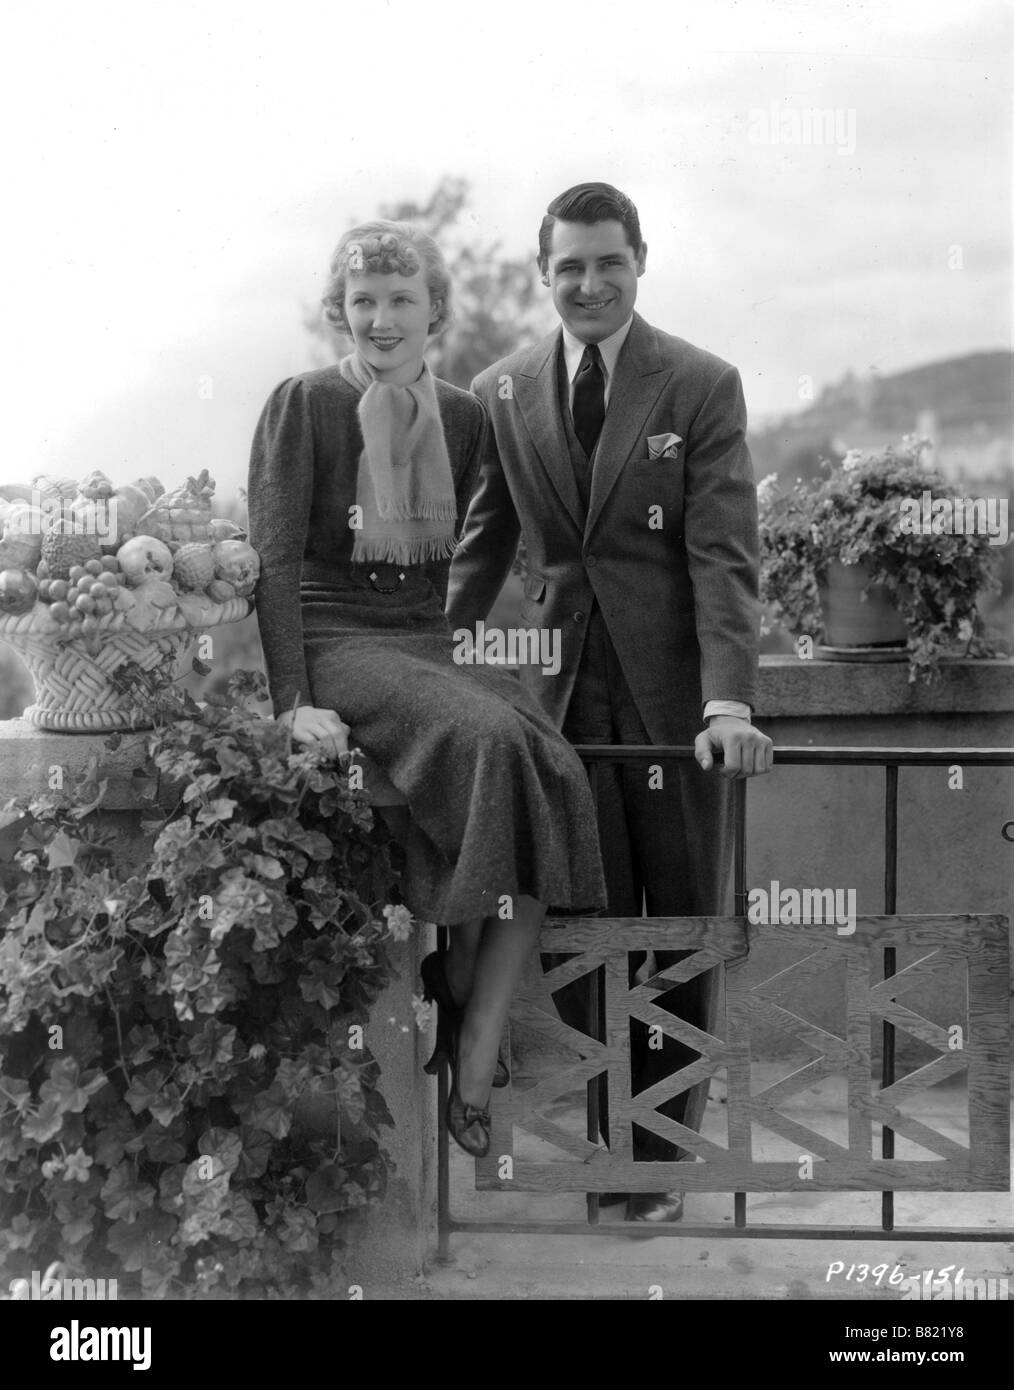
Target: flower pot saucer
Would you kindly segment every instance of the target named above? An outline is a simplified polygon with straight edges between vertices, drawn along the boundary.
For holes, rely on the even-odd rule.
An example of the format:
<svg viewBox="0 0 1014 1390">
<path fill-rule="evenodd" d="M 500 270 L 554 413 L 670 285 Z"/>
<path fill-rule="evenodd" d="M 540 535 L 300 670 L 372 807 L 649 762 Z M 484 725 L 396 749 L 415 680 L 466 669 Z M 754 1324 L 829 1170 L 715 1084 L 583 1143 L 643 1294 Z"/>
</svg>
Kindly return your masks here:
<svg viewBox="0 0 1014 1390">
<path fill-rule="evenodd" d="M 876 663 L 898 663 L 909 659 L 906 645 L 851 646 L 837 646 L 817 644 L 814 650 L 815 659 L 828 661 Z"/>
</svg>

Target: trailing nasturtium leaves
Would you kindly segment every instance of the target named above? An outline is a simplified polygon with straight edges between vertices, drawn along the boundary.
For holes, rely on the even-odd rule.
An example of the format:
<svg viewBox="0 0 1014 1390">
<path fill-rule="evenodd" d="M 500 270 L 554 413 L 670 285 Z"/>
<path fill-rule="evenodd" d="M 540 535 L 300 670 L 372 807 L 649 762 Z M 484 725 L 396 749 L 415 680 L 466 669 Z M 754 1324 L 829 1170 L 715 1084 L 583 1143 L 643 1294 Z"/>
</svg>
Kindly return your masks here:
<svg viewBox="0 0 1014 1390">
<path fill-rule="evenodd" d="M 104 793 L 98 762 L 59 795 L 44 793 L 5 808 L 19 835 L 17 856 L 0 867 L 0 1185 L 0 1205 L 12 1195 L 25 1209 L 0 1228 L 0 1284 L 30 1262 L 48 1261 L 54 1239 L 88 1267 L 107 1247 L 113 1268 L 147 1297 L 205 1296 L 212 1287 L 242 1297 L 332 1297 L 342 1281 L 343 1213 L 381 1196 L 386 1169 L 377 1136 L 388 1119 L 370 1054 L 346 1049 L 349 1024 L 368 1022 L 370 1007 L 393 973 L 380 908 L 400 899 L 386 831 L 347 793 L 344 768 L 293 747 L 286 731 L 248 705 L 200 707 L 162 679 L 155 729 L 135 772 L 149 852 L 128 861 L 113 833 L 93 828 Z M 294 1126 L 293 1112 L 307 1091 L 327 1094 L 328 1133 L 322 1134 L 309 1104 Z M 334 1122 L 340 1109 L 343 1124 L 336 1162 Z M 259 674 L 248 682 L 251 699 L 264 688 Z"/>
<path fill-rule="evenodd" d="M 80 1075 L 77 1058 L 70 1057 L 54 1062 L 49 1077 L 40 1088 L 40 1095 L 43 1100 L 52 1099 L 62 1111 L 79 1112 L 84 1110 L 91 1096 L 107 1084 L 105 1075 L 93 1070 Z"/>
<path fill-rule="evenodd" d="M 158 1101 L 166 1081 L 167 1071 L 155 1066 L 146 1072 L 134 1074 L 124 1095 L 125 1100 L 135 1114 L 151 1108 L 152 1104 Z"/>
<path fill-rule="evenodd" d="M 169 1084 L 159 1096 L 151 1101 L 148 1108 L 154 1120 L 164 1128 L 168 1128 L 183 1109 L 183 1101 L 178 1087 L 174 1084 Z"/>
<path fill-rule="evenodd" d="M 121 1114 L 114 1119 L 108 1121 L 100 1131 L 95 1142 L 95 1162 L 108 1170 L 112 1168 L 122 1159 L 129 1143 L 137 1138 L 138 1132 L 134 1122 L 125 1114 Z"/>
<path fill-rule="evenodd" d="M 89 1202 L 88 1208 L 62 1222 L 61 1227 L 61 1236 L 68 1245 L 75 1245 L 85 1240 L 92 1235 L 94 1228 L 94 1214 Z"/>
<path fill-rule="evenodd" d="M 278 1237 L 283 1246 L 291 1252 L 305 1252 L 317 1249 L 318 1237 L 314 1213 L 305 1207 L 290 1207 L 285 1211 Z"/>
<path fill-rule="evenodd" d="M 242 1146 L 236 1170 L 237 1178 L 242 1181 L 260 1177 L 266 1171 L 274 1146 L 273 1138 L 263 1129 L 244 1123 L 240 1128 Z"/>
<path fill-rule="evenodd" d="M 109 1230 L 106 1242 L 108 1249 L 119 1257 L 125 1270 L 132 1272 L 143 1269 L 160 1247 L 166 1247 L 177 1228 L 178 1223 L 174 1217 L 156 1209 L 141 1211 L 133 1221 L 118 1220 L 113 1223 Z"/>
<path fill-rule="evenodd" d="M 188 1051 L 198 1065 L 204 1068 L 209 1068 L 231 1061 L 236 1039 L 236 1027 L 220 1024 L 217 1019 L 211 1018 L 204 1023 L 199 1032 L 189 1040 Z"/>
<path fill-rule="evenodd" d="M 247 867 L 255 873 L 267 879 L 276 879 L 284 876 L 285 870 L 281 862 L 276 857 L 258 854 L 253 854 L 246 857 Z"/>
<path fill-rule="evenodd" d="M 197 1146 L 200 1154 L 210 1157 L 213 1161 L 212 1167 L 215 1172 L 222 1171 L 230 1174 L 238 1167 L 243 1144 L 241 1136 L 234 1131 L 220 1127 L 212 1127 L 200 1136 Z"/>
<path fill-rule="evenodd" d="M 185 1210 L 207 1209 L 216 1211 L 223 1204 L 229 1191 L 230 1173 L 214 1154 L 198 1157 L 186 1167 L 182 1180 L 182 1192 L 185 1203 Z"/>
<path fill-rule="evenodd" d="M 240 1117 L 247 1125 L 264 1130 L 278 1140 L 288 1135 L 292 1123 L 291 1104 L 284 1096 L 279 1085 L 273 1084 L 267 1091 L 256 1096 L 253 1100 L 238 1111 Z"/>
<path fill-rule="evenodd" d="M 63 830 L 58 830 L 53 836 L 47 847 L 47 864 L 50 869 L 56 869 L 74 866 L 81 846 L 81 842 L 68 836 Z"/>
<path fill-rule="evenodd" d="M 63 1127 L 64 1110 L 54 1098 L 43 1101 L 35 1113 L 22 1123 L 21 1131 L 24 1136 L 41 1144 L 45 1143 L 55 1137 Z"/>
<path fill-rule="evenodd" d="M 347 1172 L 337 1164 L 331 1163 L 323 1165 L 308 1177 L 306 1187 L 308 1205 L 315 1211 L 322 1214 L 336 1212 L 344 1209 L 346 1205 Z"/>
<path fill-rule="evenodd" d="M 218 1229 L 222 1235 L 236 1241 L 256 1239 L 259 1228 L 259 1219 L 253 1204 L 241 1193 L 230 1191 Z"/>
<path fill-rule="evenodd" d="M 211 799 L 198 813 L 196 819 L 198 825 L 211 825 L 223 821 L 227 822 L 231 820 L 237 804 L 234 800 L 225 797 Z"/>
<path fill-rule="evenodd" d="M 335 1008 L 342 1002 L 341 985 L 345 975 L 345 968 L 340 962 L 314 960 L 310 963 L 309 972 L 300 976 L 298 982 L 303 998 L 310 1002 L 319 1003 L 326 1011 Z"/>
<path fill-rule="evenodd" d="M 144 1152 L 149 1159 L 159 1163 L 175 1163 L 180 1161 L 186 1156 L 187 1150 L 182 1141 L 185 1135 L 186 1128 L 178 1116 L 170 1121 L 170 1126 L 164 1126 L 155 1120 L 144 1130 L 142 1136 Z"/>
<path fill-rule="evenodd" d="M 75 787 L 75 803 L 69 810 L 70 816 L 75 820 L 79 821 L 99 807 L 104 800 L 108 787 L 108 779 L 98 779 L 98 757 L 93 755 L 82 777 Z"/>
<path fill-rule="evenodd" d="M 344 1064 L 333 1070 L 332 1077 L 337 1097 L 341 1105 L 342 1111 L 354 1123 L 362 1119 L 366 1104 L 360 1079 L 356 1070 Z"/>
<path fill-rule="evenodd" d="M 122 1160 L 110 1173 L 101 1190 L 101 1197 L 105 1213 L 113 1220 L 120 1219 L 133 1222 L 141 1212 L 153 1205 L 156 1195 L 155 1190 L 147 1183 L 138 1180 L 133 1174 L 133 1165 Z"/>
<path fill-rule="evenodd" d="M 13 1251 L 30 1249 L 34 1241 L 39 1224 L 23 1213 L 19 1213 L 11 1219 L 6 1231 L 0 1228 L 0 1251 L 4 1246 Z"/>
<path fill-rule="evenodd" d="M 219 889 L 215 896 L 210 936 L 212 941 L 219 942 L 234 925 L 254 925 L 250 918 L 269 914 L 271 905 L 264 885 L 247 875 L 242 868 L 230 868 L 222 877 Z"/>
<path fill-rule="evenodd" d="M 125 1039 L 125 1046 L 130 1057 L 132 1065 L 136 1066 L 149 1061 L 160 1044 L 159 1036 L 154 1028 L 149 1024 L 132 1026 Z"/>
<path fill-rule="evenodd" d="M 31 1102 L 31 1089 L 27 1081 L 13 1076 L 0 1075 L 0 1116 L 10 1108 L 20 1113 L 24 1113 L 29 1109 Z"/>
</svg>

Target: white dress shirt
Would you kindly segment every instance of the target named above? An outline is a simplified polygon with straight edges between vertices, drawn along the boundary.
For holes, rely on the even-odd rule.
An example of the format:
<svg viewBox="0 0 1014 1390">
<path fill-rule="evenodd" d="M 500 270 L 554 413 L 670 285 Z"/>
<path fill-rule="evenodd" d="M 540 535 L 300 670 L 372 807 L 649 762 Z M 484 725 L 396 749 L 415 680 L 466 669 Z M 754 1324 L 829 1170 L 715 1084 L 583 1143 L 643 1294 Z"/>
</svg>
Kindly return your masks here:
<svg viewBox="0 0 1014 1390">
<path fill-rule="evenodd" d="M 604 397 L 606 406 L 608 406 L 611 385 L 619 352 L 629 332 L 632 322 L 632 315 L 622 326 L 611 335 L 597 344 L 602 358 L 605 380 Z M 588 345 L 576 337 L 567 327 L 563 325 L 563 343 L 564 357 L 569 383 L 569 401 L 572 410 L 576 378 L 585 349 Z"/>
<path fill-rule="evenodd" d="M 597 344 L 601 355 L 605 380 L 603 397 L 608 408 L 611 385 L 618 357 L 632 324 L 632 315 L 620 328 Z M 564 360 L 569 383 L 569 403 L 572 411 L 576 377 L 587 345 L 573 334 L 564 323 L 562 327 Z M 750 723 L 751 713 L 750 706 L 742 702 L 729 700 L 711 700 L 706 703 L 703 717 L 707 720 L 714 716 L 727 715 L 743 719 Z"/>
</svg>

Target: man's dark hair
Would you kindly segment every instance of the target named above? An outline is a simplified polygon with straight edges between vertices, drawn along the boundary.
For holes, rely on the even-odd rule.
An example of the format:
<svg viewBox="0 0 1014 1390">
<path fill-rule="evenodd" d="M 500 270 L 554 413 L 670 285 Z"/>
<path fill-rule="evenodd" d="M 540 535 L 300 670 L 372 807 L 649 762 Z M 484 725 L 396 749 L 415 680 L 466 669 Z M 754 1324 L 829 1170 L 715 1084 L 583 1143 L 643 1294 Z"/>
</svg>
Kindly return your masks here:
<svg viewBox="0 0 1014 1390">
<path fill-rule="evenodd" d="M 573 186 L 551 201 L 539 229 L 539 267 L 545 273 L 548 262 L 553 227 L 557 220 L 576 222 L 589 225 L 608 220 L 619 221 L 624 228 L 628 242 L 636 255 L 640 252 L 643 243 L 637 210 L 632 201 L 618 189 L 606 183 L 591 182 Z"/>
</svg>

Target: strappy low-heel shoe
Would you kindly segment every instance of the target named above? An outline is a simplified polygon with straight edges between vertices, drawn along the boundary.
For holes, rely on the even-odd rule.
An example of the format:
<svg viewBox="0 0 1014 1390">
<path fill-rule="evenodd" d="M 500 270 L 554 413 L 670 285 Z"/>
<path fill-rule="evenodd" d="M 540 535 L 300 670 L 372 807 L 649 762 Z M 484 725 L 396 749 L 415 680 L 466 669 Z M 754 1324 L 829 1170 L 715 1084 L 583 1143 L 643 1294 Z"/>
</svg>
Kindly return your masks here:
<svg viewBox="0 0 1014 1390">
<path fill-rule="evenodd" d="M 458 1033 L 460 1029 L 463 1011 L 454 999 L 446 978 L 445 952 L 435 951 L 424 958 L 420 967 L 424 1000 L 437 1003 L 437 1036 L 434 1050 L 423 1070 L 429 1075 L 436 1075 L 443 1060 L 453 1071 L 455 1063 Z M 492 1084 L 493 1088 L 502 1088 L 510 1083 L 510 1073 L 499 1049 Z"/>
<path fill-rule="evenodd" d="M 480 1158 L 489 1154 L 491 1118 L 488 1110 L 468 1104 L 460 1098 L 455 1080 L 448 1098 L 446 1113 L 446 1122 L 448 1130 L 459 1146 L 472 1157 Z"/>
</svg>

